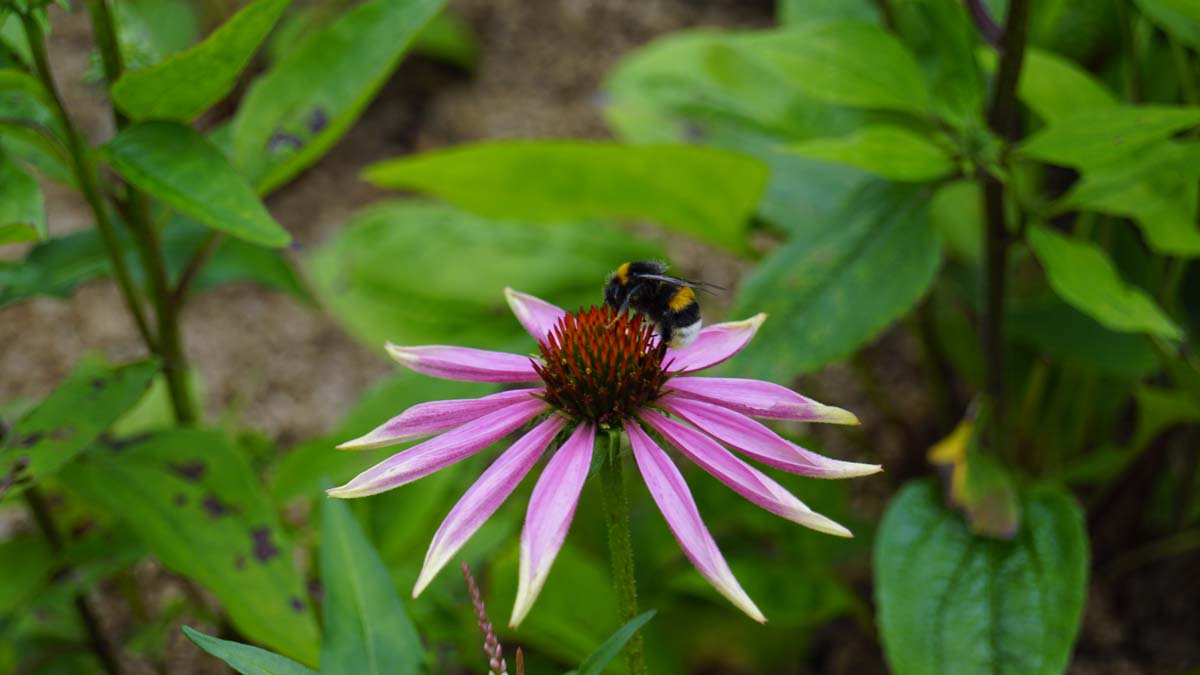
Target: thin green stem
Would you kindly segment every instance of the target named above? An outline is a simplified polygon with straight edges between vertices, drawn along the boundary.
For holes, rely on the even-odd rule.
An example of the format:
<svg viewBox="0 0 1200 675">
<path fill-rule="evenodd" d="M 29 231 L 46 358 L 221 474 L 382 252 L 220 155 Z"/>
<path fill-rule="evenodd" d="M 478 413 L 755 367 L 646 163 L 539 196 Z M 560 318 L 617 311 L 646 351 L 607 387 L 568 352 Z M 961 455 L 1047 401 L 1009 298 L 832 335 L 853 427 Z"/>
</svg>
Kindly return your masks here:
<svg viewBox="0 0 1200 675">
<path fill-rule="evenodd" d="M 157 320 L 157 326 L 160 342 L 158 350 L 176 421 L 179 425 L 193 425 L 197 419 L 196 410 L 186 384 L 187 364 L 179 323 L 180 307 L 171 289 L 156 229 L 150 218 L 150 206 L 145 194 L 128 184 L 125 214 L 136 243 L 139 255 L 146 270 Z M 112 14 L 106 0 L 88 0 L 88 9 L 91 17 L 94 36 L 100 52 L 106 79 L 110 87 L 119 79 L 123 71 L 123 64 Z M 117 129 L 125 128 L 129 120 L 114 105 L 112 112 Z"/>
<path fill-rule="evenodd" d="M 89 150 L 65 108 L 49 67 L 43 31 L 35 18 L 25 13 L 19 13 L 34 62 L 36 74 L 53 103 L 54 111 L 62 126 L 72 167 L 81 190 L 95 218 L 97 230 L 110 262 L 123 299 L 146 346 L 152 352 L 156 352 L 156 341 L 142 308 L 139 296 L 128 269 L 118 237 L 102 194 L 97 170 Z"/>
<path fill-rule="evenodd" d="M 984 303 L 981 330 L 982 351 L 984 355 L 985 379 L 984 399 L 988 410 L 989 428 L 985 431 L 992 451 L 1003 455 L 1007 444 L 1004 355 L 1004 320 L 1008 246 L 1010 242 L 1005 215 L 1005 192 L 1003 184 L 995 175 L 981 171 L 978 176 L 982 184 L 986 232 L 984 239 L 983 264 Z M 1029 0 L 1012 0 L 1009 6 L 993 98 L 988 114 L 988 123 L 993 132 L 1007 143 L 1015 136 L 1017 124 L 1016 86 L 1022 66 L 1028 33 L 1031 4 Z"/>
<path fill-rule="evenodd" d="M 112 643 L 105 634 L 90 603 L 85 595 L 80 591 L 73 598 L 76 611 L 91 643 L 91 647 L 105 671 L 111 675 L 121 675 L 121 670 L 118 654 Z M 54 521 L 52 513 L 36 486 L 30 486 L 23 495 L 37 525 L 54 553 L 60 556 L 64 547 L 61 535 Z"/>
<path fill-rule="evenodd" d="M 600 471 L 614 584 L 623 623 L 630 621 L 638 615 L 638 605 L 629 520 L 629 508 L 622 476 L 620 432 L 611 431 L 605 434 L 606 442 L 602 444 L 604 454 Z M 646 671 L 641 633 L 637 632 L 630 640 L 626 649 L 628 670 L 631 675 L 645 675 Z"/>
</svg>

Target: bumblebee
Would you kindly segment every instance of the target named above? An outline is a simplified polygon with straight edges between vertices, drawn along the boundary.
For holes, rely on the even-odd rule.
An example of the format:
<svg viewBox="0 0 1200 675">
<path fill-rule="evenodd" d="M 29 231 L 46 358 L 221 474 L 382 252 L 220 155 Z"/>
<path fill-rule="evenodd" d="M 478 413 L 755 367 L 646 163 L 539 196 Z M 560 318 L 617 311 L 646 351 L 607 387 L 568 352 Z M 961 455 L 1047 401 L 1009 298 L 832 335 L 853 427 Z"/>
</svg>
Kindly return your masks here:
<svg viewBox="0 0 1200 675">
<path fill-rule="evenodd" d="M 710 285 L 666 275 L 667 265 L 652 261 L 636 261 L 623 263 L 609 278 L 605 286 L 604 303 L 621 314 L 630 309 L 643 315 L 655 324 L 662 344 L 678 349 L 689 345 L 699 333 L 702 322 L 695 291 L 715 288 Z"/>
</svg>

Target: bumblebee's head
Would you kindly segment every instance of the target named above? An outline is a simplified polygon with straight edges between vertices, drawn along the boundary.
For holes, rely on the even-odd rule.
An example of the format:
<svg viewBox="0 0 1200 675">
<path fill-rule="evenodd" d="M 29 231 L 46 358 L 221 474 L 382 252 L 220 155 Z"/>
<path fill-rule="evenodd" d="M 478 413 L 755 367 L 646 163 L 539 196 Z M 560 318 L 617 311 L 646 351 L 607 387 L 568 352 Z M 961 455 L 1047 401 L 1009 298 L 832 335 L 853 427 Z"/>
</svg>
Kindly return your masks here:
<svg viewBox="0 0 1200 675">
<path fill-rule="evenodd" d="M 604 304 L 618 310 L 624 304 L 628 296 L 629 286 L 618 274 L 614 273 L 609 279 L 606 285 L 604 293 Z"/>
</svg>

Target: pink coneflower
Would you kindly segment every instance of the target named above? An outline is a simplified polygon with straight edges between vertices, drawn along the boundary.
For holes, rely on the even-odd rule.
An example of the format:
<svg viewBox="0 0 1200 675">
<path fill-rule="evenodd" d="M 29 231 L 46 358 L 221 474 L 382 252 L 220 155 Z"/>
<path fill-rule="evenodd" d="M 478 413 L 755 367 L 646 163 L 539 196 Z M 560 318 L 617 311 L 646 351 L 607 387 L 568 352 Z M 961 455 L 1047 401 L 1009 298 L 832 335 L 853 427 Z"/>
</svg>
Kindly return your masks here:
<svg viewBox="0 0 1200 675">
<path fill-rule="evenodd" d="M 732 357 L 749 342 L 766 316 L 705 327 L 691 345 L 681 349 L 660 349 L 652 326 L 637 316 L 615 316 L 609 308 L 594 308 L 571 314 L 547 302 L 509 289 L 505 292 L 516 317 L 538 342 L 541 358 L 453 346 L 400 347 L 388 344 L 388 352 L 400 363 L 420 373 L 454 380 L 534 385 L 476 399 L 419 403 L 363 437 L 339 445 L 341 449 L 377 448 L 427 436 L 435 437 L 394 455 L 328 493 L 336 497 L 362 497 L 402 486 L 472 455 L 532 422 L 533 426 L 497 458 L 453 508 L 434 536 L 413 592 L 415 598 L 475 532 L 492 515 L 551 446 L 556 446 L 532 492 L 520 544 L 519 587 L 510 624 L 517 626 L 532 606 L 564 541 L 591 463 L 597 431 L 624 430 L 644 482 L 686 555 L 702 575 L 725 597 L 758 622 L 766 620 L 735 578 L 702 520 L 681 472 L 650 434 L 655 434 L 726 485 L 764 509 L 815 530 L 848 538 L 850 531 L 814 511 L 765 474 L 735 456 L 725 446 L 766 465 L 792 473 L 821 478 L 845 478 L 876 473 L 880 466 L 834 460 L 804 449 L 778 435 L 752 417 L 856 425 L 855 415 L 804 397 L 784 387 L 760 380 L 693 376 Z"/>
</svg>

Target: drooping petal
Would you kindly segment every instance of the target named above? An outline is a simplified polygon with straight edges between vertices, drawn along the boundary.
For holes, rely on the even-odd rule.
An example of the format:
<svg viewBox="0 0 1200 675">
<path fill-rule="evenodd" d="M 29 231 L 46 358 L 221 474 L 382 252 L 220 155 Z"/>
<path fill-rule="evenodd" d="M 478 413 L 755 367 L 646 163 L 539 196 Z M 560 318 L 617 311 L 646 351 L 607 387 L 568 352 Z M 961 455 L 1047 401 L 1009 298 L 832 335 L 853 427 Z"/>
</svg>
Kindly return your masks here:
<svg viewBox="0 0 1200 675">
<path fill-rule="evenodd" d="M 331 497 L 348 498 L 365 496 L 389 490 L 421 478 L 477 452 L 528 422 L 549 407 L 545 402 L 531 397 L 528 401 L 517 402 L 398 453 L 360 474 L 345 485 L 326 491 Z"/>
<path fill-rule="evenodd" d="M 722 595 L 756 621 L 764 624 L 766 619 L 737 581 L 700 516 L 694 500 L 680 472 L 663 450 L 654 443 L 635 421 L 625 424 L 637 465 L 648 489 L 684 552 L 702 576 L 712 584 Z"/>
<path fill-rule="evenodd" d="M 559 415 L 552 415 L 526 434 L 495 460 L 454 506 L 434 536 L 414 588 L 412 597 L 416 598 L 466 542 L 500 506 L 533 467 L 567 420 Z"/>
<path fill-rule="evenodd" d="M 520 322 L 533 337 L 539 342 L 544 341 L 551 330 L 566 313 L 566 311 L 537 297 L 506 288 L 505 294 L 510 307 Z"/>
<path fill-rule="evenodd" d="M 342 450 L 364 450 L 388 446 L 443 432 L 515 403 L 525 400 L 545 390 L 539 388 L 506 391 L 476 399 L 447 400 L 422 403 L 412 407 L 365 435 L 336 446 Z"/>
<path fill-rule="evenodd" d="M 796 393 L 785 387 L 769 382 L 751 379 L 704 377 L 679 377 L 671 380 L 666 388 L 686 397 L 715 403 L 754 417 L 800 421 L 855 425 L 860 422 L 853 414 L 840 408 L 825 405 Z"/>
<path fill-rule="evenodd" d="M 725 361 L 740 351 L 751 340 L 761 324 L 766 318 L 766 314 L 759 314 L 754 317 L 742 321 L 722 323 L 704 327 L 694 341 L 689 345 L 681 349 L 667 349 L 663 362 L 671 372 L 691 372 L 700 371 Z"/>
<path fill-rule="evenodd" d="M 793 473 L 812 477 L 835 479 L 870 475 L 883 470 L 880 465 L 867 464 L 835 460 L 805 449 L 783 438 L 765 426 L 743 414 L 716 404 L 670 394 L 658 400 L 663 407 L 718 440 L 765 464 Z"/>
<path fill-rule="evenodd" d="M 811 510 L 793 495 L 769 477 L 737 458 L 715 441 L 698 431 L 653 411 L 647 410 L 641 413 L 642 419 L 672 443 L 679 451 L 716 478 L 752 502 L 770 512 L 815 530 L 839 536 L 852 537 L 847 529 L 828 518 Z"/>
<path fill-rule="evenodd" d="M 531 495 L 520 544 L 519 584 L 510 624 L 514 628 L 524 619 L 542 589 L 551 567 L 566 537 L 592 458 L 595 435 L 595 429 L 590 423 L 581 423 L 570 437 L 548 462 Z"/>
<path fill-rule="evenodd" d="M 433 345 L 429 346 L 403 347 L 388 343 L 386 347 L 389 354 L 399 363 L 417 372 L 445 379 L 479 382 L 528 382 L 540 379 L 533 367 L 533 361 L 529 356 L 462 347 Z"/>
</svg>

